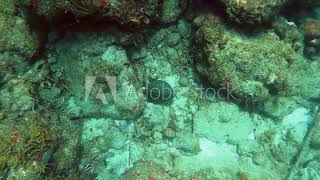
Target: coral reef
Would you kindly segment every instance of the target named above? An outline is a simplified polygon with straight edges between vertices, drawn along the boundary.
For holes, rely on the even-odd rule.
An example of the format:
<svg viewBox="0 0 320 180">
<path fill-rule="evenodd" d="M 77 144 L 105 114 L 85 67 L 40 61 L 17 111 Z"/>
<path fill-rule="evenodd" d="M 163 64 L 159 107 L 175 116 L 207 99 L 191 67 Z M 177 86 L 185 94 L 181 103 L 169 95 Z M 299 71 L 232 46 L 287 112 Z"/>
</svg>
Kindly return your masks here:
<svg viewBox="0 0 320 180">
<path fill-rule="evenodd" d="M 57 17 L 69 12 L 78 18 L 89 16 L 92 16 L 98 18 L 104 18 L 108 20 L 115 21 L 122 24 L 130 24 L 135 25 L 148 24 L 153 21 L 171 22 L 176 21 L 186 8 L 188 0 L 169 0 L 163 2 L 159 0 L 135 1 L 136 0 L 123 1 L 115 0 L 117 1 L 103 0 L 60 0 L 56 1 L 40 0 L 35 1 L 29 0 L 27 1 L 17 0 L 19 5 L 30 8 L 38 14 L 43 15 L 50 19 Z"/>
<path fill-rule="evenodd" d="M 17 16 L 13 14 L 2 12 L 0 10 L 0 45 L 1 43 L 0 49 L 2 53 L 3 51 L 8 52 L 13 51 L 22 56 L 25 57 L 29 58 L 33 56 L 36 52 L 38 47 L 38 43 L 37 39 L 31 32 L 29 28 L 25 18 Z M 9 8 L 11 4 L 9 4 L 7 8 Z"/>
<path fill-rule="evenodd" d="M 232 20 L 238 23 L 257 24 L 265 23 L 266 21 L 270 20 L 270 18 L 274 17 L 289 0 L 219 0 L 224 4 L 227 13 Z"/>
<path fill-rule="evenodd" d="M 295 52 L 291 49 L 290 45 L 278 40 L 277 35 L 270 33 L 262 33 L 257 35 L 253 38 L 245 34 L 234 31 L 228 31 L 224 30 L 218 17 L 212 16 L 207 17 L 199 17 L 195 19 L 195 24 L 199 26 L 196 37 L 196 42 L 201 50 L 198 54 L 196 62 L 196 67 L 199 73 L 209 81 L 214 86 L 223 88 L 234 93 L 231 98 L 239 98 L 245 101 L 251 101 L 262 102 L 267 100 L 273 94 L 286 93 L 286 89 L 287 84 L 286 79 L 287 73 L 291 65 L 297 63 L 299 59 Z M 200 26 L 197 24 L 200 20 L 204 21 Z M 230 96 L 229 91 L 226 95 Z"/>
<path fill-rule="evenodd" d="M 284 39 L 282 42 L 276 34 L 269 32 L 262 32 L 250 36 L 245 33 L 225 29 L 220 19 L 214 15 L 207 17 L 198 17 L 193 21 L 198 28 L 195 41 L 201 50 L 195 53 L 198 53 L 195 62 L 196 68 L 200 75 L 210 82 L 213 86 L 224 90 L 228 100 L 238 101 L 239 100 L 245 103 L 257 103 L 266 102 L 276 96 L 302 96 L 316 99 L 319 95 L 317 85 L 319 82 L 318 78 L 314 76 L 315 71 L 312 69 L 318 69 L 318 67 L 309 65 L 302 60 L 301 55 L 301 48 L 293 49 L 295 42 Z M 298 79 L 306 79 L 303 85 L 299 83 Z M 310 86 L 304 86 L 307 81 Z M 309 91 L 303 87 L 308 87 Z"/>
<path fill-rule="evenodd" d="M 112 45 L 114 36 L 111 34 L 105 34 L 100 40 L 101 46 L 96 46 L 96 36 L 93 35 L 78 37 L 78 39 L 67 43 L 57 45 L 57 53 L 60 58 L 59 58 L 58 64 L 66 70 L 62 74 L 69 88 L 72 92 L 72 96 L 69 97 L 68 109 L 69 113 L 74 114 L 75 117 L 102 116 L 112 117 L 118 119 L 133 119 L 140 114 L 144 107 L 144 99 L 140 96 L 143 96 L 139 90 L 141 86 L 142 82 L 138 80 L 137 76 L 128 60 L 126 51 L 119 47 Z M 118 36 L 118 38 L 122 38 L 124 41 L 128 41 L 128 37 L 122 37 Z M 64 52 L 64 48 L 69 48 L 68 52 Z M 125 101 L 119 101 L 122 99 L 128 99 Z M 84 93 L 87 97 L 82 97 Z M 76 101 L 71 101 L 73 99 Z"/>
<path fill-rule="evenodd" d="M 57 134 L 52 131 L 48 131 L 50 127 L 46 127 L 46 121 L 50 120 L 42 117 L 38 114 L 31 113 L 19 118 L 17 122 L 7 118 L 1 121 L 0 137 L 2 142 L 0 147 L 1 157 L 0 161 L 1 167 L 1 171 L 4 176 L 9 178 L 12 177 L 19 176 L 15 171 L 23 171 L 25 176 L 37 177 L 46 171 L 46 162 L 44 159 L 48 152 L 52 151 L 53 145 L 51 142 L 55 141 Z M 4 129 L 3 127 L 7 127 Z"/>
<path fill-rule="evenodd" d="M 320 67 L 319 63 L 320 39 L 319 25 L 320 11 L 319 2 L 315 0 L 301 2 L 286 0 L 228 0 L 206 1 L 175 0 L 0 0 L 0 179 L 298 179 L 319 179 L 319 137 Z"/>
<path fill-rule="evenodd" d="M 320 25 L 320 21 L 317 19 L 309 19 L 302 25 L 303 27 L 305 38 L 306 44 L 305 53 L 309 58 L 320 61 L 319 60 L 320 51 L 319 53 L 320 46 Z"/>
<path fill-rule="evenodd" d="M 133 167 L 124 174 L 124 179 L 129 179 L 127 180 L 136 179 L 147 179 L 145 178 L 151 179 L 155 179 L 164 180 L 169 178 L 169 176 L 161 167 L 156 164 L 152 162 L 146 161 L 140 161 L 142 162 L 137 162 Z"/>
<path fill-rule="evenodd" d="M 26 111 L 32 109 L 34 105 L 34 101 L 30 91 L 31 87 L 32 89 L 32 84 L 28 82 L 24 82 L 24 80 L 22 79 L 12 79 L 5 85 L 1 91 L 1 97 L 2 99 L 1 104 L 1 108 L 8 111 L 17 113 Z M 13 102 L 12 99 L 16 99 Z"/>
</svg>

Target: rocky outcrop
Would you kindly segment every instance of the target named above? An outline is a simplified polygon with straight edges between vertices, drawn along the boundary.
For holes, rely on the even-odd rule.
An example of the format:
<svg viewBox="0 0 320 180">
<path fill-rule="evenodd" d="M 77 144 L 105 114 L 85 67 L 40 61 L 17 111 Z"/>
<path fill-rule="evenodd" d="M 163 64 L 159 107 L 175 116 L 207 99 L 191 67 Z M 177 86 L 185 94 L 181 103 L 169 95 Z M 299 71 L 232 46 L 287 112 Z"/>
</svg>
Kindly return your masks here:
<svg viewBox="0 0 320 180">
<path fill-rule="evenodd" d="M 267 21 L 271 18 L 278 13 L 288 0 L 221 0 L 222 4 L 224 4 L 227 13 L 231 20 L 241 24 L 243 23 L 252 24 L 259 24 L 263 23 Z"/>
</svg>

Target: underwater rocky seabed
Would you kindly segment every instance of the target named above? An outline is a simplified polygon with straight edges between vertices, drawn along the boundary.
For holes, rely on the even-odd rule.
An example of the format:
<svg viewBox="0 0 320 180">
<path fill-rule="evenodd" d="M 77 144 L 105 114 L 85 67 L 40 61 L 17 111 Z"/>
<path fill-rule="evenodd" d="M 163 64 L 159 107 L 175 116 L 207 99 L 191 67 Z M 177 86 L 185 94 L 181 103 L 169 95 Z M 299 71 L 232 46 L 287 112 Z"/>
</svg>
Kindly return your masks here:
<svg viewBox="0 0 320 180">
<path fill-rule="evenodd" d="M 222 0 L 218 1 L 156 0 L 137 1 L 97 0 L 65 0 L 47 1 L 0 0 L 0 179 L 203 179 L 320 179 L 320 115 L 319 111 L 320 91 L 320 7 L 318 0 L 299 1 L 289 0 Z M 161 89 L 163 86 L 168 90 L 157 100 L 152 100 L 152 89 Z"/>
</svg>

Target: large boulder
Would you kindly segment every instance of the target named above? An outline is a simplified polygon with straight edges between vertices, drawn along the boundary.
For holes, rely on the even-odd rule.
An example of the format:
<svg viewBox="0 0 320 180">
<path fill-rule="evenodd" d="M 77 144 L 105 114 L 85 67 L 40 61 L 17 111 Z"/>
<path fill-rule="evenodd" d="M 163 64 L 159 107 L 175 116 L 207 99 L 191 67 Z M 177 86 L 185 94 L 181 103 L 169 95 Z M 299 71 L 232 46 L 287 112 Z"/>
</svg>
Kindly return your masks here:
<svg viewBox="0 0 320 180">
<path fill-rule="evenodd" d="M 72 95 L 68 100 L 67 105 L 67 111 L 75 117 L 108 117 L 116 119 L 134 119 L 140 115 L 144 108 L 145 101 L 140 90 L 142 86 L 142 82 L 138 80 L 136 73 L 132 67 L 131 62 L 125 49 L 118 45 L 113 45 L 113 41 L 119 37 L 117 37 L 111 33 L 107 33 L 103 35 L 93 35 L 89 33 L 87 34 L 82 34 L 77 37 L 73 36 L 71 40 L 57 44 L 57 54 L 55 54 L 58 60 L 58 64 L 64 69 L 63 73 L 63 77 Z M 124 35 L 120 38 L 126 38 Z"/>
<path fill-rule="evenodd" d="M 150 22 L 155 20 L 165 22 L 169 22 L 176 21 L 179 16 L 187 6 L 187 0 L 170 0 L 166 1 L 156 0 L 148 0 L 144 1 L 140 0 L 139 1 L 133 0 L 112 0 L 114 1 L 106 0 L 59 0 L 55 1 L 47 0 L 39 0 L 35 1 L 31 0 L 23 1 L 25 0 L 17 0 L 22 6 L 26 6 L 36 11 L 38 15 L 43 15 L 50 19 L 59 15 L 70 12 L 71 13 L 78 18 L 86 16 L 91 16 L 100 18 L 104 18 L 115 21 L 122 24 L 133 24 L 137 25 L 144 24 L 149 24 Z"/>
<path fill-rule="evenodd" d="M 29 28 L 28 24 L 24 18 L 6 13 L 2 13 L 0 10 L 0 52 L 7 51 L 5 52 L 10 52 L 10 51 L 14 52 L 19 55 L 21 55 L 24 57 L 29 58 L 33 56 L 36 52 L 38 47 L 38 43 L 37 39 L 31 32 Z"/>
<path fill-rule="evenodd" d="M 292 64 L 296 63 L 299 59 L 297 55 L 290 45 L 280 40 L 276 34 L 272 33 L 261 33 L 253 35 L 253 38 L 247 34 L 231 30 L 227 31 L 220 19 L 214 16 L 207 17 L 199 17 L 195 19 L 195 24 L 200 26 L 196 33 L 196 43 L 200 48 L 196 61 L 196 68 L 199 74 L 209 81 L 215 87 L 227 89 L 233 92 L 232 97 L 239 98 L 246 101 L 261 102 L 271 97 L 271 95 L 282 93 L 287 85 L 286 78 L 288 70 Z"/>
<path fill-rule="evenodd" d="M 294 49 L 293 43 L 285 39 L 281 40 L 279 36 L 273 31 L 262 31 L 256 33 L 240 32 L 235 30 L 231 30 L 217 17 L 211 15 L 206 17 L 199 17 L 194 20 L 194 24 L 198 27 L 195 38 L 195 43 L 197 47 L 195 63 L 196 69 L 201 76 L 210 83 L 210 85 L 217 88 L 216 91 L 221 96 L 221 92 L 225 92 L 231 100 L 239 100 L 245 103 L 262 104 L 277 97 L 284 96 L 298 96 L 311 100 L 319 99 L 320 95 L 318 88 L 319 81 L 317 69 L 319 70 L 319 64 L 315 63 L 311 65 L 301 57 L 300 49 Z"/>
<path fill-rule="evenodd" d="M 267 21 L 271 18 L 278 13 L 288 0 L 222 0 L 220 1 L 224 4 L 227 13 L 232 20 L 239 23 L 255 24 L 259 24 Z"/>
</svg>

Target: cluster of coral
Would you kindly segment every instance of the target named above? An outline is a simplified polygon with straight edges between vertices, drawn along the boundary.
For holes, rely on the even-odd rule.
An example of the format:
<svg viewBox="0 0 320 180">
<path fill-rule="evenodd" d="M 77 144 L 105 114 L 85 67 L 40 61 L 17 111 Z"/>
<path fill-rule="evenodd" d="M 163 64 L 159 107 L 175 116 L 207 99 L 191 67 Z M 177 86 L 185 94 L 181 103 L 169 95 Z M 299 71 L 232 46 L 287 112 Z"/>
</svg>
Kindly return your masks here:
<svg viewBox="0 0 320 180">
<path fill-rule="evenodd" d="M 215 1 L 163 0 L 0 0 L 0 179 L 78 179 L 80 175 L 84 179 L 292 179 L 320 179 L 319 149 L 320 56 L 320 3 L 316 0 L 297 2 L 290 0 L 221 0 Z M 300 8 L 297 14 L 294 9 L 298 4 Z"/>
</svg>

